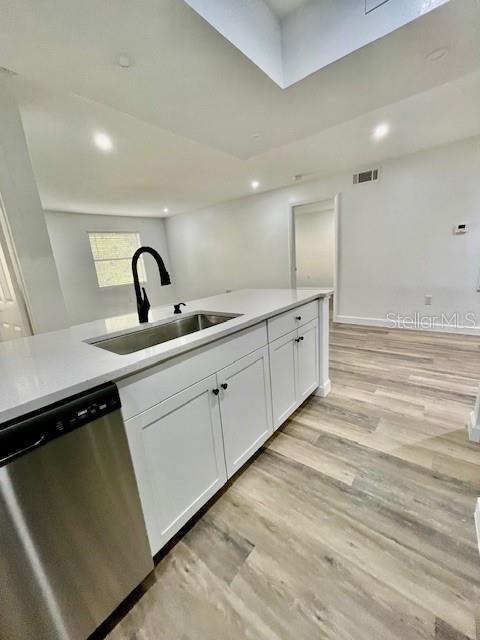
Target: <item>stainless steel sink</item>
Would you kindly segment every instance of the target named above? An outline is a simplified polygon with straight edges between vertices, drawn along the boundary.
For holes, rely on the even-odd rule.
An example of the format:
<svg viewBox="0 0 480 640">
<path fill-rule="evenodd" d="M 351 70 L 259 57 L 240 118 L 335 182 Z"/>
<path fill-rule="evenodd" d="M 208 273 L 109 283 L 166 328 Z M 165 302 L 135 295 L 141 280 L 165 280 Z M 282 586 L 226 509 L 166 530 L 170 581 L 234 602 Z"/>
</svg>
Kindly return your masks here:
<svg viewBox="0 0 480 640">
<path fill-rule="evenodd" d="M 237 314 L 213 313 L 206 312 L 182 317 L 150 328 L 140 329 L 133 332 L 109 338 L 105 338 L 88 342 L 95 346 L 120 355 L 129 354 L 162 343 L 206 329 L 225 322 L 241 315 Z"/>
</svg>

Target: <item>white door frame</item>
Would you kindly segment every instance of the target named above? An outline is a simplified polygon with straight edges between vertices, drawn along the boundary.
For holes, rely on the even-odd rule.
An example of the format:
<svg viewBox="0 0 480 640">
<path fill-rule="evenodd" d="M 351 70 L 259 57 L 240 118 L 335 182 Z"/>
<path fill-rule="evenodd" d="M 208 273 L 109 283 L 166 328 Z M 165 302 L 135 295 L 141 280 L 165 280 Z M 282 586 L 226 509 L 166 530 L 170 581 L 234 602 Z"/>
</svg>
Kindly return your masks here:
<svg viewBox="0 0 480 640">
<path fill-rule="evenodd" d="M 332 199 L 334 204 L 334 231 L 335 235 L 334 242 L 334 262 L 333 287 L 335 295 L 333 297 L 333 321 L 335 322 L 337 318 L 337 313 L 339 278 L 338 270 L 339 270 L 338 258 L 339 254 L 339 233 L 340 229 L 339 225 L 341 201 L 341 193 L 337 193 L 332 197 L 327 197 L 316 200 L 311 200 L 296 202 L 290 205 L 289 229 L 290 247 L 290 279 L 292 288 L 296 288 L 296 261 L 295 214 L 294 209 L 300 206 L 312 204 L 315 202 Z"/>
<path fill-rule="evenodd" d="M 33 335 L 33 330 L 28 309 L 26 298 L 24 294 L 25 289 L 21 273 L 13 244 L 2 198 L 0 193 L 0 250 L 5 260 L 9 278 L 10 278 L 15 298 L 21 318 L 23 332 L 25 336 Z"/>
</svg>

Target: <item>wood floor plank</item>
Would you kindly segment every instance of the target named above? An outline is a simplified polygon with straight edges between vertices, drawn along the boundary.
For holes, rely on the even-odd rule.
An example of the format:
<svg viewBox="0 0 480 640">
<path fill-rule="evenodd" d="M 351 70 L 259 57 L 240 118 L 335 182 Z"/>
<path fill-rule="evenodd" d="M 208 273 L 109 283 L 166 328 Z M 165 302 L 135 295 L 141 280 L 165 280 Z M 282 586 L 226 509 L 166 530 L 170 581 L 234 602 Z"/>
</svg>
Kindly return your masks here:
<svg viewBox="0 0 480 640">
<path fill-rule="evenodd" d="M 284 433 L 279 433 L 271 442 L 267 444 L 267 448 L 278 453 L 286 456 L 290 459 L 316 470 L 348 485 L 352 485 L 357 471 L 355 467 L 344 460 L 338 459 L 324 450 L 320 450 L 311 444 L 307 442 L 294 438 Z"/>
<path fill-rule="evenodd" d="M 453 628 L 444 621 L 438 618 L 437 617 L 435 628 L 435 640 L 469 640 L 468 637 Z"/>
<path fill-rule="evenodd" d="M 297 485 L 285 481 L 283 477 L 276 477 L 276 471 L 283 461 L 278 459 L 269 464 L 265 455 L 232 489 L 251 502 L 256 498 L 256 508 L 264 517 L 292 539 L 301 530 L 303 545 L 313 548 L 325 539 L 332 552 L 341 557 L 343 562 L 368 572 L 389 587 L 398 591 L 406 600 L 419 601 L 434 615 L 441 615 L 455 627 L 469 635 L 474 629 L 473 604 L 471 600 L 473 586 L 458 576 L 438 565 L 420 551 L 404 547 L 395 538 L 384 535 L 358 518 L 353 518 L 349 512 L 351 500 L 343 499 L 328 500 L 326 486 L 343 486 L 293 461 L 289 462 L 303 477 L 303 481 Z M 430 504 L 426 501 L 415 507 L 417 512 L 429 508 Z M 415 503 L 418 498 L 413 494 L 401 499 Z M 281 508 L 279 508 L 279 486 L 283 486 Z M 261 472 L 266 465 L 268 472 Z M 283 476 L 287 470 L 282 466 Z"/>
</svg>

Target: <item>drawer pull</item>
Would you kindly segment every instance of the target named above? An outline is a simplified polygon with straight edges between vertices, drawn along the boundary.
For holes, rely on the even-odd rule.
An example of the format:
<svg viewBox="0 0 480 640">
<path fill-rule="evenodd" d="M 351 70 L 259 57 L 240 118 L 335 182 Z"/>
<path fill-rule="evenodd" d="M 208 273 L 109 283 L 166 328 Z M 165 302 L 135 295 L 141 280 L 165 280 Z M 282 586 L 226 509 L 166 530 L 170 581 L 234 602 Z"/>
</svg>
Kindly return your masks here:
<svg viewBox="0 0 480 640">
<path fill-rule="evenodd" d="M 222 383 L 221 385 L 222 389 L 226 390 L 228 387 L 228 383 Z"/>
<path fill-rule="evenodd" d="M 301 316 L 297 316 L 294 318 L 298 321 L 299 321 L 303 318 Z"/>
<path fill-rule="evenodd" d="M 216 388 L 212 390 L 212 393 L 216 396 L 218 396 L 219 392 L 220 392 L 218 388 Z"/>
<path fill-rule="evenodd" d="M 299 342 L 304 340 L 304 337 L 302 336 L 300 337 L 295 339 L 295 340 L 298 344 Z"/>
</svg>

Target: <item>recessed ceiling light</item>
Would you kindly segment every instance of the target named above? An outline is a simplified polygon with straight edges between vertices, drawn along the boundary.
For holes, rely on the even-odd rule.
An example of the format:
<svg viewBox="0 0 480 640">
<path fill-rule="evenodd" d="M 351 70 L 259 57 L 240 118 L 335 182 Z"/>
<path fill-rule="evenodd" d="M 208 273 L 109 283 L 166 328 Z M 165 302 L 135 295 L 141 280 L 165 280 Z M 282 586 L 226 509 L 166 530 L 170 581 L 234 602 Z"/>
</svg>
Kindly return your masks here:
<svg viewBox="0 0 480 640">
<path fill-rule="evenodd" d="M 255 132 L 251 134 L 252 139 L 256 139 L 255 140 L 260 138 L 260 133 L 256 132 Z"/>
<path fill-rule="evenodd" d="M 448 48 L 445 47 L 434 50 L 427 55 L 427 59 L 432 62 L 438 62 L 443 59 L 447 56 L 449 52 Z"/>
<path fill-rule="evenodd" d="M 253 180 L 251 183 L 251 185 L 252 189 L 256 189 L 260 186 L 260 182 L 257 180 Z"/>
<path fill-rule="evenodd" d="M 169 208 L 165 207 L 163 210 L 164 213 L 168 213 L 169 212 Z"/>
<path fill-rule="evenodd" d="M 94 135 L 94 142 L 97 147 L 101 150 L 105 152 L 110 152 L 113 148 L 113 143 L 111 138 L 107 134 L 102 132 L 99 132 Z"/>
<path fill-rule="evenodd" d="M 373 134 L 373 138 L 376 140 L 380 140 L 387 136 L 390 131 L 390 126 L 386 123 L 382 123 L 378 125 L 374 128 Z"/>
</svg>

